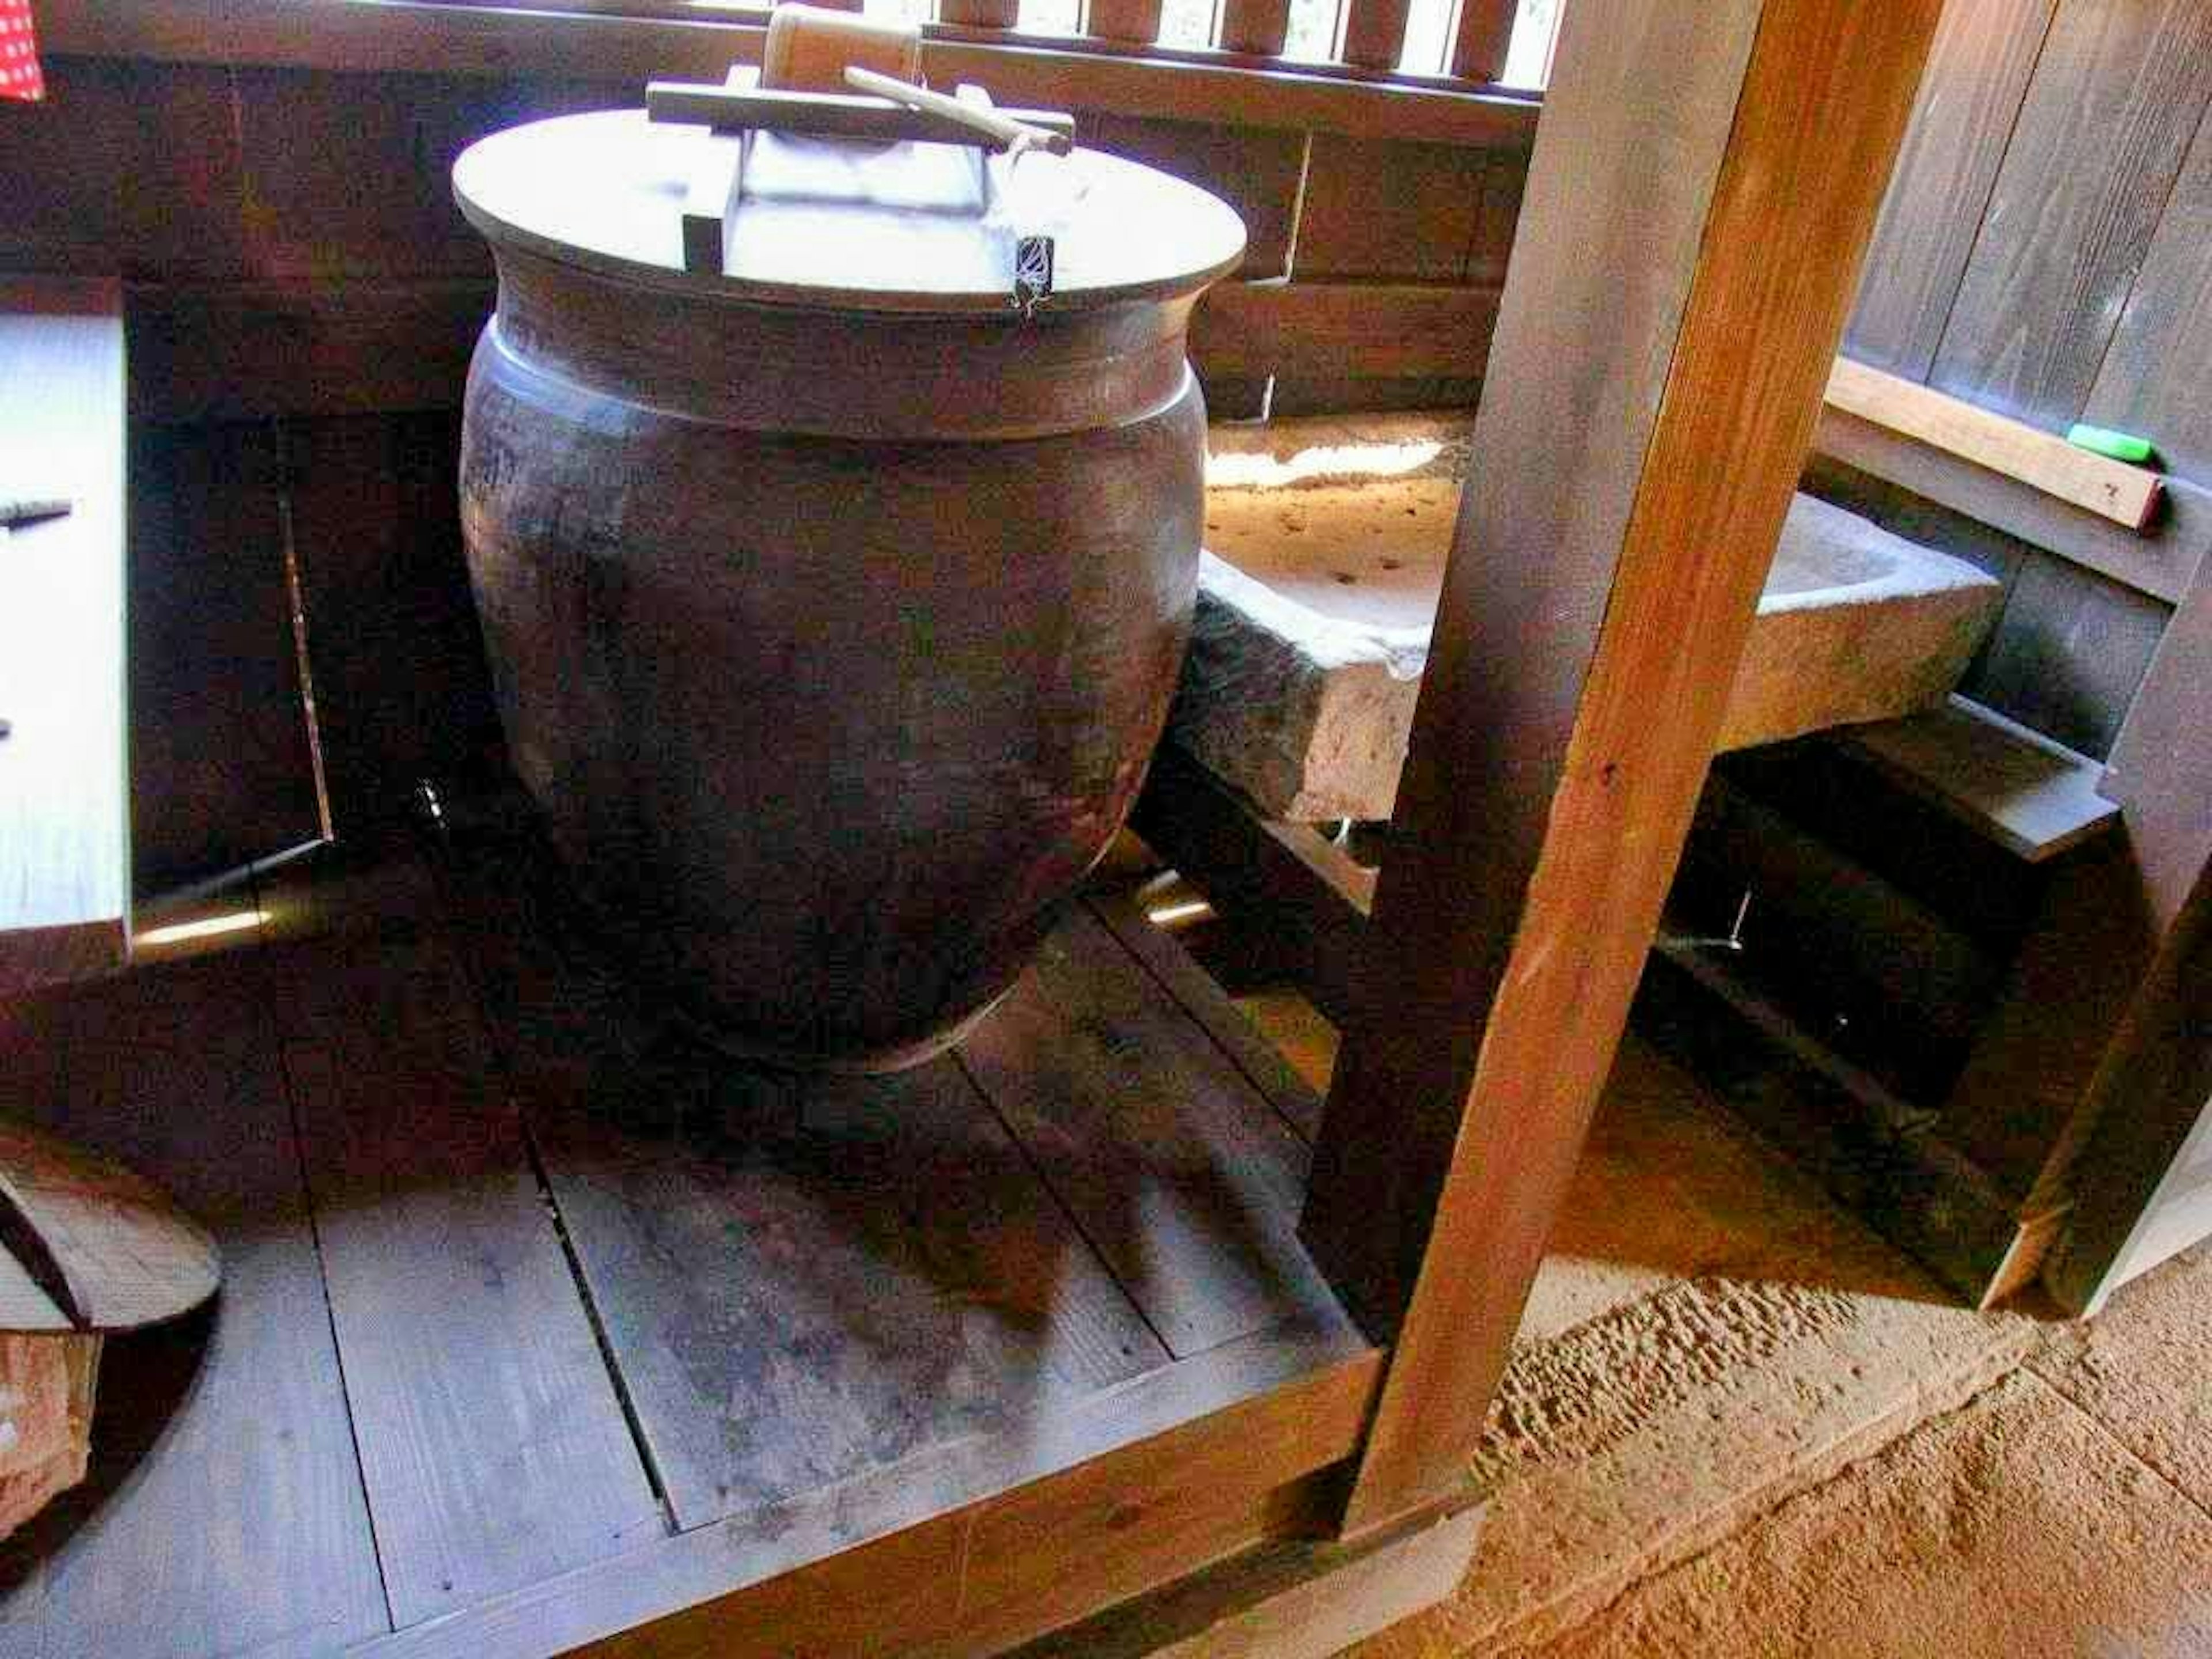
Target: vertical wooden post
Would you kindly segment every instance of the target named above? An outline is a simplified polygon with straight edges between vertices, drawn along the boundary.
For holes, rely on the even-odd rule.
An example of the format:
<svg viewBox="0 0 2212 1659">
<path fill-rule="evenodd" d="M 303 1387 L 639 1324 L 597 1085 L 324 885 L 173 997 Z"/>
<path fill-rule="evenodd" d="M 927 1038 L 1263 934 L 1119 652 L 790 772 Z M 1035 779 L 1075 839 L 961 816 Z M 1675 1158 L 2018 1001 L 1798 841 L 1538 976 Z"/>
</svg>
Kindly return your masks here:
<svg viewBox="0 0 2212 1659">
<path fill-rule="evenodd" d="M 1519 0 L 1463 0 L 1449 58 L 1449 70 L 1454 76 L 1481 82 L 1496 81 L 1504 68 L 1511 42 Z"/>
<path fill-rule="evenodd" d="M 1706 770 L 1940 7 L 1940 0 L 1626 0 L 1569 7 L 1475 429 L 1475 451 L 1399 801 L 1410 833 L 1380 875 L 1372 963 L 1390 1011 L 1350 1032 L 1321 1135 L 1303 1229 L 1337 1287 L 1395 1353 L 1343 1523 L 1348 1534 L 1380 1526 L 1444 1489 L 1475 1441 L 1609 1065 Z"/>
</svg>

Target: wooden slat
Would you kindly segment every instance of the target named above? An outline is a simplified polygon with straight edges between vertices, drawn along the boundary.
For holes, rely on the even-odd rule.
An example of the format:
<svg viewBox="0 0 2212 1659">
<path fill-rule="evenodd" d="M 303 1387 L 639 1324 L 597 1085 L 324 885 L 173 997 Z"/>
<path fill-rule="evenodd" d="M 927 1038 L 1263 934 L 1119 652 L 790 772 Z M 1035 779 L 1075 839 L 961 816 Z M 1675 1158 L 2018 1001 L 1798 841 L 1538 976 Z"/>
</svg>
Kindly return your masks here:
<svg viewBox="0 0 2212 1659">
<path fill-rule="evenodd" d="M 1924 380 L 1932 364 L 2053 12 L 2054 0 L 1952 0 L 1946 5 L 1915 111 L 1885 199 L 1846 338 L 1846 349 L 1860 361 L 1915 380 Z"/>
<path fill-rule="evenodd" d="M 320 8 L 307 27 L 288 0 L 155 0 L 121 9 L 84 0 L 52 0 L 40 14 L 41 45 L 51 52 L 188 62 L 501 76 L 531 75 L 638 84 L 650 78 L 720 79 L 732 64 L 758 64 L 766 31 L 760 24 L 632 17 L 394 0 L 372 7 Z M 1094 107 L 1136 115 L 1474 143 L 1525 142 L 1538 113 L 1534 101 L 1435 86 L 1385 84 L 1321 68 L 1255 70 L 1196 61 L 1115 56 L 1011 42 L 977 42 L 939 36 L 925 40 L 922 68 L 933 85 L 970 81 L 989 87 L 1000 101 L 1052 108 Z"/>
<path fill-rule="evenodd" d="M 1519 10 L 1518 0 L 1462 0 L 1449 59 L 1449 68 L 1455 76 L 1478 82 L 1495 82 L 1503 71 L 1511 46 L 1516 19 Z"/>
<path fill-rule="evenodd" d="M 2148 536 L 2055 499 L 2039 489 L 1830 407 L 1825 408 L 1814 441 L 1822 454 L 1893 483 L 2171 604 L 2179 599 L 2212 550 L 2212 492 L 2172 477 L 2164 480 L 2165 520 Z"/>
<path fill-rule="evenodd" d="M 1903 787 L 2033 863 L 2048 860 L 2113 825 L 2118 808 L 2098 792 L 2103 765 L 1964 697 L 1954 696 L 1941 708 L 1908 719 L 1850 728 L 1836 738 Z"/>
<path fill-rule="evenodd" d="M 1495 1387 L 1607 1068 L 1719 732 L 1754 607 L 1796 480 L 1863 251 L 1940 7 L 1932 0 L 1869 7 L 1841 0 L 1647 0 L 1633 6 L 1569 7 L 1509 282 L 1476 453 L 1547 457 L 1543 466 L 1480 468 L 1468 483 L 1399 802 L 1408 835 L 1382 868 L 1374 921 L 1395 991 L 1392 1019 L 1356 1025 L 1338 1063 L 1302 1229 L 1335 1284 L 1376 1330 L 1396 1332 L 1393 1362 L 1344 1523 L 1355 1535 L 1415 1506 L 1457 1472 L 1478 1431 L 1474 1408 Z M 1662 86 L 1635 70 L 1667 62 Z"/>
<path fill-rule="evenodd" d="M 1524 164 L 1518 152 L 1483 152 L 1456 146 L 1346 138 L 1323 134 L 1312 141 L 1298 222 L 1297 272 L 1300 283 L 1347 280 L 1468 283 L 1470 255 L 1483 236 L 1489 173 L 1493 166 L 1515 169 Z M 1492 283 L 1502 276 L 1502 268 L 1486 273 Z"/>
<path fill-rule="evenodd" d="M 247 1651 L 331 1651 L 389 1628 L 276 1051 L 260 987 L 206 962 L 139 972 L 61 1001 L 19 1001 L 0 1012 L 0 1111 L 33 1121 L 159 1181 L 215 1233 L 224 1256 L 224 1288 L 215 1314 L 107 1343 L 90 1478 L 10 1541 L 18 1559 L 45 1559 L 41 1574 L 11 1589 L 0 1626 L 0 1654 L 100 1653 L 105 1659 L 203 1659 Z"/>
<path fill-rule="evenodd" d="M 1313 1088 L 1167 932 L 1148 921 L 1142 908 L 1127 895 L 1103 895 L 1090 901 L 1091 909 L 1115 938 L 1207 1032 L 1247 1079 L 1303 1137 L 1310 1139 L 1318 1128 L 1322 1102 Z"/>
<path fill-rule="evenodd" d="M 1179 1358 L 1203 1352 L 1290 1319 L 1342 1317 L 1293 1233 L 1307 1149 L 1200 1027 L 1180 1012 L 1093 916 L 1079 909 L 1046 944 L 1035 966 L 960 1051 L 963 1061 L 1154 1329 Z"/>
<path fill-rule="evenodd" d="M 2058 437 L 1844 357 L 1837 358 L 1828 382 L 1826 401 L 1845 412 L 2033 486 L 2061 501 L 2140 532 L 2148 524 L 2160 497 L 2160 475 L 2082 450 Z"/>
<path fill-rule="evenodd" d="M 1996 179 L 1930 376 L 1930 384 L 2006 414 L 2061 429 L 2080 416 L 2187 149 L 2212 94 L 2212 11 L 2197 0 L 2066 0 L 2057 9 Z"/>
<path fill-rule="evenodd" d="M 1231 374 L 1332 374 L 1369 378 L 1425 376 L 1480 377 L 1484 374 L 1499 298 L 1496 288 L 1376 283 L 1231 283 L 1211 289 L 1193 316 L 1191 353 L 1203 372 Z"/>
<path fill-rule="evenodd" d="M 691 1056 L 630 1078 L 601 1077 L 586 1097 L 531 1103 L 555 1194 L 658 1473 L 680 1525 L 693 1527 L 878 1471 L 933 1445 L 1035 1419 L 1086 1394 L 1166 1363 L 1167 1354 L 1030 1170 L 1010 1138 L 949 1059 L 892 1079 L 797 1083 L 737 1072 L 696 1048 Z M 610 1127 L 639 1087 L 691 1109 L 659 1133 Z"/>
<path fill-rule="evenodd" d="M 2212 483 L 2212 402 L 2203 391 L 2212 380 L 2212 119 L 2202 124 L 2160 223 L 2083 413 L 2090 422 L 2152 437 L 2166 465 L 2202 483 Z"/>
<path fill-rule="evenodd" d="M 1280 54 L 1287 40 L 1290 8 L 1289 0 L 1224 0 L 1218 42 L 1224 51 L 1267 57 Z"/>
<path fill-rule="evenodd" d="M 529 1159 L 513 1105 L 499 1090 L 465 981 L 433 944 L 335 942 L 300 946 L 270 969 L 284 988 L 278 1001 L 331 1309 L 387 1592 L 399 1627 L 525 1586 L 663 1535 L 664 1523 Z"/>
<path fill-rule="evenodd" d="M 118 290 L 112 283 L 0 282 L 0 498 L 70 500 L 72 513 L 0 533 L 0 715 L 13 729 L 0 743 L 0 997 L 34 984 L 118 967 L 128 945 L 129 852 L 125 724 L 124 342 Z"/>
<path fill-rule="evenodd" d="M 1345 11 L 1339 55 L 1348 64 L 1370 69 L 1391 70 L 1396 68 L 1403 50 L 1411 0 L 1342 0 Z"/>
<path fill-rule="evenodd" d="M 1340 1461 L 1354 1443 L 1379 1370 L 1379 1358 L 1335 1332 L 1277 1331 L 1147 1374 L 1005 1436 L 980 1436 L 939 1448 L 879 1474 L 707 1528 L 366 1648 L 362 1659 L 531 1659 L 573 1649 L 615 1659 L 768 1659 L 799 1652 L 834 1659 L 868 1653 L 931 1654 L 951 1659 L 995 1650 L 1154 1585 L 1206 1559 L 1263 1540 L 1302 1517 L 1277 1495 L 1308 1474 Z M 1000 1502 L 1018 1502 L 1033 1523 L 1008 1540 L 1018 1557 L 1049 1563 L 1058 1579 L 1034 1603 L 994 1593 L 1013 1560 L 981 1558 L 969 1541 Z M 1132 1533 L 1187 1541 L 1180 1561 L 1127 1547 Z M 993 1575 L 968 1590 L 969 1575 L 981 1569 Z M 1204 1469 L 1211 1479 L 1182 1479 L 1182 1469 Z"/>
</svg>

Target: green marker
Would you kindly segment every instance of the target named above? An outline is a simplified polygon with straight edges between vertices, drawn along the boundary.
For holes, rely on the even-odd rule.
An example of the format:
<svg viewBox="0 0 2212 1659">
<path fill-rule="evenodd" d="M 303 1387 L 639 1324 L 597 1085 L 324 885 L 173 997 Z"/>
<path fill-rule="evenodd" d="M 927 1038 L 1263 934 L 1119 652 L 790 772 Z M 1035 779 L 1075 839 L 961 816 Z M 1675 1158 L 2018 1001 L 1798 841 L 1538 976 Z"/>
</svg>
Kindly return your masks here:
<svg viewBox="0 0 2212 1659">
<path fill-rule="evenodd" d="M 2154 448 L 2149 441 L 2132 434 L 2078 422 L 2067 432 L 2068 441 L 2076 447 L 2119 461 L 2136 465 L 2149 465 L 2154 461 Z"/>
</svg>

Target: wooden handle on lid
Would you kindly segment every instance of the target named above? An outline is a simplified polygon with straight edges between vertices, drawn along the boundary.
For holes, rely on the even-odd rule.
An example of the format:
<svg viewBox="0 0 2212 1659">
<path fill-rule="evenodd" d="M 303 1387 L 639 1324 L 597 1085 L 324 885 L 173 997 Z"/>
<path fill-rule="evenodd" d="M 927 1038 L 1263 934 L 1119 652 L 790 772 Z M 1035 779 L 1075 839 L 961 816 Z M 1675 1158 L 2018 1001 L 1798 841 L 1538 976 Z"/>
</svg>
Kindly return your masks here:
<svg viewBox="0 0 2212 1659">
<path fill-rule="evenodd" d="M 846 90 L 845 70 L 856 66 L 910 82 L 920 78 L 921 36 L 917 25 L 878 22 L 852 13 L 789 3 L 776 5 L 772 13 L 763 53 L 760 84 L 766 88 L 839 93 Z"/>
<path fill-rule="evenodd" d="M 1071 133 L 1030 123 L 981 103 L 967 101 L 858 67 L 850 67 L 845 72 L 846 83 L 852 88 L 966 126 L 1000 147 L 1018 153 L 1032 149 L 1065 155 L 1073 147 Z"/>
</svg>

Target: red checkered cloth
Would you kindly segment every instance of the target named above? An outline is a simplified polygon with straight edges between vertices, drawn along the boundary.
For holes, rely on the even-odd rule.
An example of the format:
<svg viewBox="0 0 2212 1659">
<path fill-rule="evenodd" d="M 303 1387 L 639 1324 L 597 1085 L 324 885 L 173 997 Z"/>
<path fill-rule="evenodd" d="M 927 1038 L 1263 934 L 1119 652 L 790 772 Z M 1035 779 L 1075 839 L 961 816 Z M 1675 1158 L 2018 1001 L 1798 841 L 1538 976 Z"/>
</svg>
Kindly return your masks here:
<svg viewBox="0 0 2212 1659">
<path fill-rule="evenodd" d="M 45 86 L 37 53 L 29 0 L 0 0 L 0 98 L 36 101 L 45 96 Z"/>
</svg>

